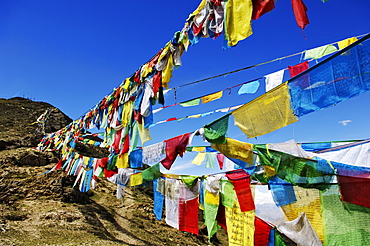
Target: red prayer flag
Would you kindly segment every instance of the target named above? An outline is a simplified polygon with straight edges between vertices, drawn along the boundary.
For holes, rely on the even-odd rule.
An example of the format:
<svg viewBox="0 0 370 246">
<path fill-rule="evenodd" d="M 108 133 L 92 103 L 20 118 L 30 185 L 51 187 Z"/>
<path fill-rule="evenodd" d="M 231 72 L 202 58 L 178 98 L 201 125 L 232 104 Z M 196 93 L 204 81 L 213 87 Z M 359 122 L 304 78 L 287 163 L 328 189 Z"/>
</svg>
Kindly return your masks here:
<svg viewBox="0 0 370 246">
<path fill-rule="evenodd" d="M 197 235 L 199 234 L 198 225 L 198 197 L 195 198 L 190 200 L 186 200 L 186 201 L 180 199 L 179 204 L 179 230 L 188 232 L 193 233 Z"/>
<path fill-rule="evenodd" d="M 226 173 L 226 177 L 233 183 L 235 192 L 237 196 L 241 211 L 244 212 L 252 210 L 255 210 L 255 205 L 253 199 L 252 192 L 250 188 L 250 177 L 248 173 L 247 173 L 243 170 L 235 170 L 237 171 L 233 171 Z"/>
<path fill-rule="evenodd" d="M 161 162 L 164 167 L 169 170 L 171 167 L 177 156 L 179 155 L 182 157 L 184 152 L 186 151 L 186 145 L 187 147 L 189 141 L 190 133 L 187 133 L 164 141 L 166 144 L 166 158 L 163 160 Z"/>
<path fill-rule="evenodd" d="M 258 217 L 256 215 L 255 220 L 255 226 L 254 241 L 254 245 L 257 246 L 267 246 L 268 244 L 270 231 L 272 228 L 271 226 L 264 221 Z"/>
<path fill-rule="evenodd" d="M 112 145 L 115 151 L 115 153 L 119 153 L 119 150 L 121 138 L 122 129 L 121 129 L 117 131 L 116 132 L 114 137 L 114 141 Z"/>
<path fill-rule="evenodd" d="M 304 29 L 309 23 L 308 17 L 306 11 L 308 11 L 307 7 L 306 6 L 303 2 L 302 0 L 291 0 L 292 4 L 293 11 L 298 25 L 301 29 Z"/>
<path fill-rule="evenodd" d="M 358 205 L 365 207 L 370 208 L 370 179 L 366 178 L 361 178 L 344 176 L 338 175 L 338 181 L 340 185 L 340 191 L 342 196 L 341 199 L 346 202 Z"/>
<path fill-rule="evenodd" d="M 308 61 L 304 61 L 306 62 L 303 62 L 299 64 L 292 66 L 288 66 L 288 69 L 290 74 L 290 78 L 291 78 L 299 74 L 308 69 L 309 65 Z"/>
<path fill-rule="evenodd" d="M 63 163 L 63 161 L 64 160 L 60 159 L 57 164 L 55 168 L 55 170 L 57 170 L 61 168 Z"/>
<path fill-rule="evenodd" d="M 225 157 L 222 153 L 217 153 L 216 157 L 218 161 L 220 169 L 222 170 L 223 168 L 224 161 Z"/>
<path fill-rule="evenodd" d="M 266 13 L 269 12 L 275 8 L 274 4 L 274 0 L 252 0 L 253 6 L 252 20 L 256 20 Z"/>
<path fill-rule="evenodd" d="M 108 159 L 110 158 L 106 157 L 104 158 L 98 159 L 96 165 L 99 167 L 106 168 L 108 163 Z"/>
<path fill-rule="evenodd" d="M 220 226 L 227 231 L 226 216 L 225 206 L 220 203 L 218 208 L 218 212 L 216 218 L 217 221 Z"/>
<path fill-rule="evenodd" d="M 157 94 L 157 93 L 162 84 L 161 82 L 162 80 L 162 71 L 156 71 L 156 72 L 153 77 L 153 92 L 156 98 Z"/>
<path fill-rule="evenodd" d="M 118 170 L 117 169 L 111 170 L 104 169 L 104 176 L 107 178 L 111 177 L 115 174 L 118 174 Z"/>
</svg>

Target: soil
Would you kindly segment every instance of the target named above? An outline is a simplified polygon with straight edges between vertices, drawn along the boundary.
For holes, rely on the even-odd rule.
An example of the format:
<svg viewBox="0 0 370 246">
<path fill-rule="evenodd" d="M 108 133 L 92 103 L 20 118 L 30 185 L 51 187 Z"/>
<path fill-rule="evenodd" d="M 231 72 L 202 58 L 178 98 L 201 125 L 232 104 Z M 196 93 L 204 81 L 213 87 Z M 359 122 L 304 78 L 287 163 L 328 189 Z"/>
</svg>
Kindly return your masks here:
<svg viewBox="0 0 370 246">
<path fill-rule="evenodd" d="M 16 97 L 15 99 L 0 99 L 0 245 L 227 245 L 227 237 L 225 232 L 222 228 L 209 243 L 205 230 L 201 230 L 199 235 L 179 231 L 156 219 L 153 212 L 153 194 L 151 185 L 136 187 L 127 187 L 123 200 L 117 199 L 115 195 L 116 185 L 104 180 L 100 180 L 95 190 L 82 193 L 72 187 L 75 177 L 69 176 L 62 170 L 48 172 L 57 162 L 59 158 L 58 153 L 50 152 L 40 152 L 30 149 L 36 146 L 40 137 L 36 132 L 38 125 L 32 123 L 47 109 L 53 107 L 49 104 Z M 45 130 L 54 131 L 68 124 L 71 120 L 56 108 L 57 115 L 50 114 L 53 123 L 48 125 Z M 198 226 L 204 228 L 203 221 Z"/>
</svg>

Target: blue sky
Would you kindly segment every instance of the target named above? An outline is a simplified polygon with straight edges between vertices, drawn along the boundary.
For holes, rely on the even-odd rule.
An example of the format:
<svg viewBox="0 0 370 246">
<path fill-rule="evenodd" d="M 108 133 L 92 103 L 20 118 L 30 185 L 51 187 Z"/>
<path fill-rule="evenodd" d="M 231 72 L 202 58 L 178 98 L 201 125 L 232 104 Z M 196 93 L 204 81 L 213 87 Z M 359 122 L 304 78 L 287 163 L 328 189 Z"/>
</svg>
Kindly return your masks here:
<svg viewBox="0 0 370 246">
<path fill-rule="evenodd" d="M 199 0 L 181 1 L 158 0 L 154 1 L 104 1 L 78 0 L 52 1 L 48 0 L 26 1 L 1 0 L 0 5 L 0 97 L 7 98 L 22 96 L 52 104 L 74 119 L 82 115 L 133 73 L 163 47 L 172 37 L 175 32 L 181 30 L 187 17 L 199 4 Z M 319 0 L 304 0 L 307 6 L 310 23 L 302 33 L 295 21 L 290 1 L 286 0 L 278 0 L 274 10 L 253 22 L 253 30 L 254 34 L 234 47 L 226 50 L 222 49 L 223 39 L 203 39 L 182 56 L 183 66 L 175 70 L 170 84 L 170 88 L 201 79 L 299 52 L 369 32 L 370 17 L 368 13 L 370 2 L 366 0 L 333 0 L 323 3 Z M 297 123 L 255 139 L 249 139 L 230 121 L 229 137 L 252 143 L 282 142 L 293 138 L 300 142 L 361 139 L 370 137 L 369 92 L 333 107 L 301 117 Z M 252 69 L 178 89 L 176 102 L 180 102 L 224 89 L 299 63 L 300 57 L 297 56 Z M 262 88 L 256 94 L 238 96 L 235 89 L 228 95 L 219 100 L 195 107 L 187 108 L 176 106 L 165 109 L 155 115 L 155 122 L 174 117 L 181 117 L 246 103 L 262 93 Z M 159 142 L 184 133 L 193 131 L 223 115 L 216 113 L 206 117 L 166 123 L 151 128 L 153 140 L 147 144 Z M 173 89 L 166 95 L 166 106 L 175 103 Z M 345 126 L 339 121 L 351 121 Z M 201 145 L 202 141 L 196 140 L 195 144 Z"/>
</svg>

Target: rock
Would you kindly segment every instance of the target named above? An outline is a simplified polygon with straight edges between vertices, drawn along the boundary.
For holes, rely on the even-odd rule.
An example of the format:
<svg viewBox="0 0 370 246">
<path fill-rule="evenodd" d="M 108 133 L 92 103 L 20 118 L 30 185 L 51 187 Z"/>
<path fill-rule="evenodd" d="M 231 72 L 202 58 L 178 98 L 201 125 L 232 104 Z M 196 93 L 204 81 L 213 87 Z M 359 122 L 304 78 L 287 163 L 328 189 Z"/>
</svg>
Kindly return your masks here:
<svg viewBox="0 0 370 246">
<path fill-rule="evenodd" d="M 27 151 L 21 156 L 18 162 L 19 165 L 36 166 L 44 166 L 48 165 L 52 163 L 57 163 L 58 161 L 58 159 L 56 155 L 51 152 L 45 152 L 31 151 Z"/>
</svg>

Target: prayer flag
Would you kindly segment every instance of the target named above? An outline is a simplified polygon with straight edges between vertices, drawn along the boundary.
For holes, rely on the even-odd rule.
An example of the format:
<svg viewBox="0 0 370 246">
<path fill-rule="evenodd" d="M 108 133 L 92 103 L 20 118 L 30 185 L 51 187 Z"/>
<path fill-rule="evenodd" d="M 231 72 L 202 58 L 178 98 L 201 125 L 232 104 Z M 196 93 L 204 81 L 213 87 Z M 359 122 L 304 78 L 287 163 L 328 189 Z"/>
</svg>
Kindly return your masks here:
<svg viewBox="0 0 370 246">
<path fill-rule="evenodd" d="M 298 118 L 294 115 L 290 103 L 289 89 L 286 83 L 275 89 L 264 94 L 251 102 L 244 105 L 238 109 L 232 112 L 235 123 L 249 138 L 263 135 L 298 121 Z"/>
<path fill-rule="evenodd" d="M 307 7 L 306 6 L 303 2 L 302 0 L 292 0 L 292 6 L 293 10 L 298 26 L 302 29 L 304 29 L 309 23 L 308 17 L 306 12 L 308 11 Z"/>
<path fill-rule="evenodd" d="M 265 76 L 266 89 L 266 93 L 267 92 L 281 84 L 283 80 L 284 73 L 284 69 L 283 69 L 276 72 L 269 74 Z"/>
<path fill-rule="evenodd" d="M 226 2 L 225 11 L 225 24 L 224 22 L 225 30 L 225 34 L 227 38 L 228 42 L 228 46 L 235 46 L 239 41 L 243 40 L 248 37 L 252 34 L 252 30 L 251 23 L 253 8 L 252 0 L 230 0 Z"/>
<path fill-rule="evenodd" d="M 303 62 L 299 64 L 292 66 L 288 66 L 288 69 L 290 74 L 290 78 L 291 78 L 299 74 L 308 69 L 309 65 L 308 61 L 304 61 L 306 62 Z"/>
<path fill-rule="evenodd" d="M 337 51 L 337 49 L 334 45 L 328 44 L 330 45 L 326 45 L 318 47 L 313 49 L 307 50 L 305 51 L 304 60 L 311 59 L 318 59 L 322 57 L 330 54 Z"/>
<path fill-rule="evenodd" d="M 355 42 L 358 40 L 356 37 L 351 37 L 353 38 L 348 38 L 344 40 L 340 41 L 337 43 L 339 47 L 339 50 L 341 50 L 346 47 Z"/>
<path fill-rule="evenodd" d="M 225 136 L 227 132 L 228 128 L 229 115 L 227 115 L 223 117 L 216 120 L 211 123 L 204 126 L 204 136 L 208 142 L 213 143 L 220 143 L 222 144 L 226 142 L 226 138 Z"/>
<path fill-rule="evenodd" d="M 208 95 L 204 96 L 200 99 L 202 99 L 202 103 L 204 104 L 218 99 L 222 97 L 223 93 L 223 91 L 221 91 Z"/>
<path fill-rule="evenodd" d="M 260 85 L 259 81 L 257 79 L 256 81 L 250 82 L 247 83 L 242 85 L 240 89 L 238 91 L 238 95 L 247 94 L 247 93 L 251 94 L 255 93 L 258 89 Z"/>
<path fill-rule="evenodd" d="M 181 103 L 179 104 L 184 107 L 195 106 L 200 104 L 200 98 L 196 98 L 198 99 L 195 99 Z"/>
</svg>

